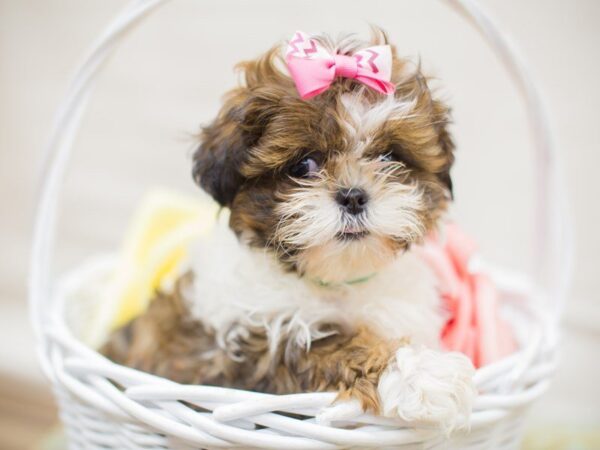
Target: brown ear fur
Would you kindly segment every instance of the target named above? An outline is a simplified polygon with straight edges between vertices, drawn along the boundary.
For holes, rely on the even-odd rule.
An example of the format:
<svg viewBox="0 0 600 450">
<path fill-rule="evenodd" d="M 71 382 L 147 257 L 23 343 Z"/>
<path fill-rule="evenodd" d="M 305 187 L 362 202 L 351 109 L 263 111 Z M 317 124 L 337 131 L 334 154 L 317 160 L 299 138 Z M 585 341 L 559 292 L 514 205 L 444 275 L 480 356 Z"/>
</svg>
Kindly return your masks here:
<svg viewBox="0 0 600 450">
<path fill-rule="evenodd" d="M 454 162 L 454 155 L 455 145 L 451 136 L 448 130 L 448 126 L 450 123 L 450 109 L 443 104 L 435 100 L 433 107 L 435 116 L 437 117 L 435 121 L 438 132 L 438 140 L 439 146 L 446 159 L 446 163 L 437 174 L 438 179 L 446 186 L 451 198 L 453 198 L 453 185 L 450 171 Z"/>
<path fill-rule="evenodd" d="M 217 117 L 212 123 L 201 130 L 200 138 L 201 143 L 194 153 L 193 176 L 196 182 L 218 202 L 224 206 L 230 206 L 240 188 L 246 180 L 241 173 L 240 168 L 249 155 L 249 150 L 258 143 L 281 98 L 293 87 L 290 80 L 276 67 L 279 56 L 279 47 L 275 47 L 259 59 L 239 64 L 237 68 L 242 72 L 243 80 L 242 86 L 229 92 Z"/>
<path fill-rule="evenodd" d="M 195 181 L 220 204 L 225 206 L 231 203 L 243 180 L 237 169 L 246 146 L 245 140 L 235 125 L 234 111 L 230 110 L 224 116 L 217 119 L 210 125 L 202 130 L 202 142 L 193 155 L 193 176 Z"/>
<path fill-rule="evenodd" d="M 414 110 L 422 112 L 423 116 L 430 118 L 433 129 L 437 139 L 437 146 L 438 150 L 433 157 L 430 167 L 439 181 L 447 190 L 451 198 L 453 198 L 453 186 L 450 171 L 454 162 L 454 154 L 455 146 L 450 133 L 448 127 L 451 122 L 449 107 L 441 101 L 434 98 L 428 84 L 428 80 L 422 73 L 419 64 L 413 74 L 406 79 L 402 80 L 400 74 L 397 81 L 396 96 L 402 98 L 409 98 L 413 97 L 417 99 L 417 104 Z M 403 73 L 400 67 L 396 73 Z"/>
</svg>

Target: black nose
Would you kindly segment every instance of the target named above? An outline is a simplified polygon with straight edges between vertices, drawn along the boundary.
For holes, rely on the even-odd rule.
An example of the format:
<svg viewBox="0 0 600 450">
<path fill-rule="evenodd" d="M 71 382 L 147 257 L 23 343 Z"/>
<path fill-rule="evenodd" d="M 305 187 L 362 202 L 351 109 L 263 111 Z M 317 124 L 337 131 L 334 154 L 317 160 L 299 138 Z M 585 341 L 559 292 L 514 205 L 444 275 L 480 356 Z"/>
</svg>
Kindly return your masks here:
<svg viewBox="0 0 600 450">
<path fill-rule="evenodd" d="M 360 214 L 365 208 L 368 201 L 368 196 L 366 192 L 362 189 L 358 188 L 352 188 L 348 189 L 340 189 L 336 195 L 336 200 L 347 212 L 351 214 L 356 215 Z"/>
</svg>

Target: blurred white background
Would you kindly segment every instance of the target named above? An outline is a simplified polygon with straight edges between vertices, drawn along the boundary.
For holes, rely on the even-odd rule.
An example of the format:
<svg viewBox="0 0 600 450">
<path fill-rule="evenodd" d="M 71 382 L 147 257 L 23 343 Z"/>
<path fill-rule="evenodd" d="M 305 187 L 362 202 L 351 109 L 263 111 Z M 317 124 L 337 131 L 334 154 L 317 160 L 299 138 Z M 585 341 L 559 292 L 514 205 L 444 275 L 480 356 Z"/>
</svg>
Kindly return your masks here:
<svg viewBox="0 0 600 450">
<path fill-rule="evenodd" d="M 112 59 L 101 78 L 75 146 L 75 154 L 64 195 L 57 260 L 57 272 L 73 266 L 88 254 L 117 248 L 135 203 L 150 186 L 165 185 L 195 193 L 190 174 L 191 134 L 216 114 L 221 95 L 236 83 L 232 67 L 237 61 L 254 57 L 295 30 L 368 33 L 369 22 L 386 28 L 401 54 L 421 60 L 427 73 L 438 78 L 439 92 L 453 107 L 458 154 L 454 176 L 456 202 L 453 214 L 480 242 L 484 257 L 520 270 L 531 270 L 533 164 L 523 105 L 505 72 L 476 33 L 440 1 L 328 1 L 236 0 L 209 1 L 179 0 L 165 5 L 132 34 Z M 548 101 L 567 177 L 578 242 L 573 285 L 565 317 L 563 362 L 551 391 L 534 408 L 531 425 L 591 430 L 600 424 L 600 318 L 598 256 L 600 252 L 599 211 L 600 118 L 597 109 L 600 104 L 600 63 L 598 59 L 600 4 L 597 0 L 480 0 L 521 47 Z M 49 133 L 53 114 L 76 63 L 110 18 L 125 5 L 125 0 L 0 0 L 0 289 L 0 374 L 40 383 L 26 311 L 26 278 L 34 199 L 39 182 L 44 142 Z"/>
</svg>

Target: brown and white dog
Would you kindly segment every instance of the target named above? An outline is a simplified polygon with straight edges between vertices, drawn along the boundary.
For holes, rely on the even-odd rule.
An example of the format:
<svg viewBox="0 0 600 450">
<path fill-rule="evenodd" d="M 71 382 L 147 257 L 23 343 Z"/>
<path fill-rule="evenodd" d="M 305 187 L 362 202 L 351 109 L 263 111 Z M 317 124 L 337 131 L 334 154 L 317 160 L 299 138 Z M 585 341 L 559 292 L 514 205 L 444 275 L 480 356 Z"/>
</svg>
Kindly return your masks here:
<svg viewBox="0 0 600 450">
<path fill-rule="evenodd" d="M 385 96 L 351 79 L 336 79 L 328 90 L 309 100 L 302 100 L 284 66 L 279 45 L 258 59 L 238 65 L 244 76 L 243 85 L 229 92 L 216 119 L 202 130 L 199 146 L 194 155 L 193 178 L 229 212 L 228 223 L 198 245 L 187 276 L 182 277 L 173 292 L 158 294 L 147 312 L 113 335 L 102 351 L 113 360 L 186 383 L 202 383 L 283 394 L 310 391 L 339 391 L 340 398 L 351 400 L 366 410 L 390 417 L 433 423 L 448 431 L 466 421 L 474 397 L 473 366 L 464 355 L 439 351 L 440 332 L 445 319 L 433 276 L 412 248 L 437 226 L 452 196 L 450 173 L 454 147 L 448 131 L 448 107 L 434 98 L 420 69 L 392 53 L 393 95 Z M 334 54 L 350 55 L 366 46 L 387 44 L 387 37 L 378 29 L 369 43 L 347 37 L 336 42 L 324 36 L 312 37 Z"/>
</svg>

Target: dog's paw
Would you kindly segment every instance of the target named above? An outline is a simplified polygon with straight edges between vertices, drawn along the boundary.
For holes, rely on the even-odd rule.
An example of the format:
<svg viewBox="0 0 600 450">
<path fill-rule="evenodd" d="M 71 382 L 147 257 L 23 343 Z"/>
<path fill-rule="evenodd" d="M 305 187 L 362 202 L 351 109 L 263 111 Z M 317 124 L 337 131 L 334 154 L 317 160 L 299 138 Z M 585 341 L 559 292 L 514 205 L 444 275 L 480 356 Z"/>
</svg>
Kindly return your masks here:
<svg viewBox="0 0 600 450">
<path fill-rule="evenodd" d="M 349 399 L 343 401 L 334 403 L 334 404 L 323 409 L 316 417 L 316 423 L 323 425 L 329 425 L 334 422 L 354 419 L 359 416 L 364 414 L 364 410 L 359 400 L 357 399 Z"/>
<path fill-rule="evenodd" d="M 475 370 L 470 360 L 460 352 L 444 353 L 425 348 L 417 349 L 408 346 L 398 349 L 393 361 L 383 374 L 378 385 L 378 392 L 381 401 L 383 414 L 388 417 L 398 417 L 408 422 L 419 422 L 439 426 L 446 434 L 457 428 L 467 426 L 476 392 L 473 382 Z"/>
</svg>

